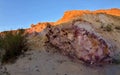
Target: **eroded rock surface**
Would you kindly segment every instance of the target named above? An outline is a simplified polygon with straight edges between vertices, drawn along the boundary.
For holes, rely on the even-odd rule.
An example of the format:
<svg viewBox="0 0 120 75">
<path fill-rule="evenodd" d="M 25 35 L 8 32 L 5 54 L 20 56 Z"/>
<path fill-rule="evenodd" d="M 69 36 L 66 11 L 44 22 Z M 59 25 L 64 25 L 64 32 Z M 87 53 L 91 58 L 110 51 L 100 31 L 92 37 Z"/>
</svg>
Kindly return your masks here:
<svg viewBox="0 0 120 75">
<path fill-rule="evenodd" d="M 47 34 L 48 39 L 49 43 L 53 45 L 55 47 L 59 48 L 60 52 L 65 55 L 69 56 L 69 57 L 81 60 L 90 64 L 105 62 L 111 61 L 109 60 L 108 60 L 110 56 L 109 57 L 110 53 L 110 48 L 105 40 L 96 32 L 94 30 L 91 24 L 85 21 L 77 20 L 79 21 L 74 21 L 71 23 L 67 25 L 61 25 L 63 26 L 59 25 L 54 27 L 49 28 L 49 32 Z"/>
</svg>

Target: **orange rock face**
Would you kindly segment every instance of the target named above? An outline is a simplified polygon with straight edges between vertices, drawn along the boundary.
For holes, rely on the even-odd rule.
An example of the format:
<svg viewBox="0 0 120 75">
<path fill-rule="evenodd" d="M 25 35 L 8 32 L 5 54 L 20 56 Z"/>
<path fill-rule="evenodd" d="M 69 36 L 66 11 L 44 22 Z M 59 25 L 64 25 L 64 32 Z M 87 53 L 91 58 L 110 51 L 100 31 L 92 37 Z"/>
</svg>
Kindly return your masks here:
<svg viewBox="0 0 120 75">
<path fill-rule="evenodd" d="M 101 13 L 113 15 L 118 16 L 120 16 L 120 9 L 114 8 L 111 9 L 103 10 L 90 11 L 88 10 L 75 10 L 67 11 L 65 12 L 63 17 L 55 23 L 57 24 L 68 21 L 69 20 L 82 15 L 85 14 L 96 14 Z"/>
<path fill-rule="evenodd" d="M 84 14 L 94 14 L 103 13 L 117 16 L 120 16 L 120 9 L 114 8 L 111 9 L 103 10 L 90 11 L 88 10 L 75 10 L 67 11 L 65 12 L 63 17 L 59 20 L 56 22 L 47 22 L 39 23 L 35 25 L 33 25 L 32 23 L 31 28 L 30 28 L 25 31 L 29 33 L 36 32 L 40 32 L 45 29 L 47 25 L 55 25 L 66 22 L 76 17 L 82 16 Z"/>
<path fill-rule="evenodd" d="M 33 24 L 32 23 L 31 28 L 27 29 L 26 31 L 27 33 L 40 32 L 44 30 L 47 26 L 48 25 L 53 25 L 55 23 L 51 22 L 46 22 L 42 23 L 39 23 L 35 25 Z"/>
</svg>

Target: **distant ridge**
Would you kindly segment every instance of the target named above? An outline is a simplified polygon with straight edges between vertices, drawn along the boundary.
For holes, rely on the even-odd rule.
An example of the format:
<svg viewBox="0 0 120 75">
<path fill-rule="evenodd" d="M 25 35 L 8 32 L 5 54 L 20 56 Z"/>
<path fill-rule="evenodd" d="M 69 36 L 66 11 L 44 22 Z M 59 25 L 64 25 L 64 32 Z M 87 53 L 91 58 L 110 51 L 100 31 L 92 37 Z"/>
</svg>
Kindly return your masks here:
<svg viewBox="0 0 120 75">
<path fill-rule="evenodd" d="M 118 8 L 113 8 L 109 9 L 102 9 L 93 11 L 85 10 L 70 10 L 65 12 L 62 18 L 55 22 L 43 22 L 36 24 L 32 24 L 30 29 L 29 27 L 26 31 L 29 33 L 36 32 L 40 32 L 44 29 L 45 29 L 48 24 L 51 25 L 57 25 L 61 23 L 63 23 L 75 18 L 76 17 L 83 16 L 81 15 L 88 14 L 94 14 L 92 15 L 102 13 L 116 16 L 120 16 L 120 9 Z"/>
<path fill-rule="evenodd" d="M 109 9 L 102 9 L 93 11 L 85 10 L 70 10 L 65 12 L 63 17 L 55 23 L 57 24 L 68 21 L 70 19 L 72 19 L 76 17 L 81 16 L 85 14 L 94 14 L 103 13 L 116 16 L 120 16 L 120 9 L 118 8 L 113 8 Z"/>
</svg>

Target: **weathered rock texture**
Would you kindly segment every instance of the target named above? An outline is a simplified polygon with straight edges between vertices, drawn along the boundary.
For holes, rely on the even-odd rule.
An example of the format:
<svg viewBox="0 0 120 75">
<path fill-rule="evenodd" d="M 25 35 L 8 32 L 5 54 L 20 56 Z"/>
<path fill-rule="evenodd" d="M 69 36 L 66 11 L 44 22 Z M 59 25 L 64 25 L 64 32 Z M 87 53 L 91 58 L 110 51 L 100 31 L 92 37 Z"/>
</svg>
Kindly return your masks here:
<svg viewBox="0 0 120 75">
<path fill-rule="evenodd" d="M 110 56 L 109 57 L 110 53 L 110 49 L 111 49 L 107 43 L 104 39 L 104 38 L 100 36 L 97 32 L 95 32 L 92 26 L 92 24 L 86 21 L 80 20 L 75 20 L 70 23 L 62 25 L 55 26 L 47 29 L 49 29 L 49 30 L 47 34 L 48 39 L 49 43 L 50 43 L 55 47 L 59 48 L 60 52 L 63 54 L 76 59 L 76 58 L 83 61 L 91 64 L 96 63 L 98 63 L 105 62 Z"/>
</svg>

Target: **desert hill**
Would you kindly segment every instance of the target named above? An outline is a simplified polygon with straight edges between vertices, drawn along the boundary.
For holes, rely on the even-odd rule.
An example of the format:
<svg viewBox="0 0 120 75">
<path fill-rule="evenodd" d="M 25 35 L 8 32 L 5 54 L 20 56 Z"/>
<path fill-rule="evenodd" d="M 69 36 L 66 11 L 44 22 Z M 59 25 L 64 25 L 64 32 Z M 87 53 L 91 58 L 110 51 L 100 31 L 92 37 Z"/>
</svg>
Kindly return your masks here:
<svg viewBox="0 0 120 75">
<path fill-rule="evenodd" d="M 73 58 L 77 58 L 81 59 L 81 53 L 84 54 L 86 53 L 87 55 L 87 52 L 81 51 L 80 55 L 79 52 L 77 49 L 74 53 L 76 47 L 76 49 L 78 48 L 82 45 L 84 45 L 87 49 L 91 49 L 86 47 L 90 45 L 86 43 L 87 42 L 90 43 L 88 41 L 89 40 L 95 45 L 91 45 L 91 46 L 96 46 L 95 49 L 102 47 L 102 45 L 101 46 L 99 45 L 102 44 L 107 46 L 102 48 L 103 52 L 100 51 L 101 53 L 100 55 L 98 49 L 98 54 L 96 52 L 92 51 L 93 53 L 92 58 L 89 58 L 89 52 L 88 55 L 88 56 L 84 57 L 83 55 L 82 60 L 86 61 L 86 60 L 91 63 L 93 63 L 98 62 L 98 58 L 103 59 L 100 57 L 107 58 L 106 56 L 111 57 L 118 59 L 119 59 L 120 45 L 119 47 L 120 42 L 119 40 L 120 36 L 119 31 L 120 33 L 120 19 L 119 12 L 120 10 L 115 8 L 113 9 L 101 10 L 97 10 L 92 12 L 92 11 L 85 10 L 81 11 L 82 10 L 74 11 L 66 11 L 68 12 L 64 14 L 63 18 L 57 21 L 58 22 L 48 23 L 38 23 L 38 24 L 33 26 L 30 28 L 31 30 L 34 29 L 34 32 L 38 32 L 38 33 L 40 32 L 35 30 L 34 28 L 37 28 L 37 26 L 44 26 L 39 35 L 42 36 L 42 43 L 41 43 L 43 46 L 43 41 L 47 39 L 47 40 L 53 47 L 57 47 L 61 52 L 64 55 L 69 56 Z M 33 42 L 34 42 L 35 47 L 41 46 L 40 45 L 40 43 L 35 40 L 39 38 L 38 37 L 34 37 L 34 41 L 33 39 L 30 38 L 30 40 L 33 40 L 32 45 L 30 46 L 33 46 Z M 83 39 L 86 39 L 88 40 L 86 42 L 85 40 L 83 42 L 80 46 L 78 44 L 80 44 L 75 42 L 81 41 L 80 40 L 80 36 L 84 36 L 85 35 L 86 38 L 83 37 Z M 99 43 L 101 39 L 102 40 L 104 40 L 100 43 Z M 95 56 L 98 55 L 97 58 L 97 61 Z M 38 30 L 39 30 L 40 27 L 38 27 Z M 95 39 L 97 40 L 92 40 L 94 39 L 93 38 Z M 104 49 L 106 50 L 104 51 L 103 49 Z M 84 33 L 85 33 L 87 34 L 83 34 Z M 91 37 L 89 37 L 90 35 Z M 81 30 L 82 29 L 84 30 Z M 46 36 L 47 34 L 47 37 Z M 74 42 L 71 42 L 72 41 Z M 93 48 L 92 49 L 93 51 Z M 119 56 L 116 56 L 117 55 Z M 89 60 L 90 59 L 92 60 Z"/>
<path fill-rule="evenodd" d="M 78 74 L 86 75 L 90 74 L 91 75 L 114 75 L 112 74 L 119 75 L 120 73 L 120 64 L 116 65 L 115 62 L 120 63 L 120 62 L 115 60 L 120 60 L 120 13 L 120 9 L 114 8 L 111 9 L 91 11 L 87 10 L 73 10 L 67 11 L 65 12 L 63 17 L 56 22 L 45 22 L 36 24 L 32 24 L 30 28 L 26 29 L 25 30 L 26 33 L 30 33 L 26 35 L 27 41 L 27 45 L 31 49 L 24 53 L 26 54 L 20 56 L 16 61 L 15 63 L 11 64 L 7 64 L 0 68 L 0 74 L 7 75 L 11 74 L 12 75 L 80 75 Z"/>
<path fill-rule="evenodd" d="M 120 16 L 120 9 L 114 8 L 110 9 L 102 10 L 104 9 L 92 11 L 86 10 L 73 10 L 67 11 L 65 12 L 63 17 L 59 20 L 58 19 L 57 24 L 64 22 L 65 22 L 76 17 L 81 16 L 85 14 L 97 14 L 102 13 L 116 16 Z"/>
<path fill-rule="evenodd" d="M 120 16 L 120 9 L 116 8 L 111 8 L 113 9 L 104 9 L 92 11 L 86 10 L 70 10 L 65 12 L 62 18 L 55 22 L 45 22 L 36 24 L 32 24 L 31 27 L 32 28 L 27 29 L 27 33 L 28 31 L 30 33 L 36 31 L 34 32 L 39 32 L 43 30 L 43 29 L 47 27 L 46 26 L 47 24 L 54 25 L 58 25 L 58 24 L 66 22 L 77 17 L 83 16 L 89 14 L 90 15 L 103 14 L 107 14 L 115 16 Z"/>
</svg>

